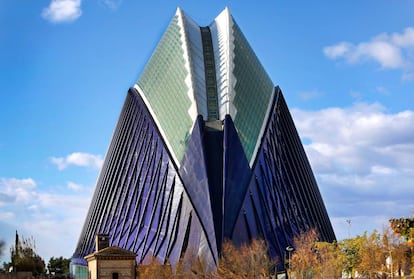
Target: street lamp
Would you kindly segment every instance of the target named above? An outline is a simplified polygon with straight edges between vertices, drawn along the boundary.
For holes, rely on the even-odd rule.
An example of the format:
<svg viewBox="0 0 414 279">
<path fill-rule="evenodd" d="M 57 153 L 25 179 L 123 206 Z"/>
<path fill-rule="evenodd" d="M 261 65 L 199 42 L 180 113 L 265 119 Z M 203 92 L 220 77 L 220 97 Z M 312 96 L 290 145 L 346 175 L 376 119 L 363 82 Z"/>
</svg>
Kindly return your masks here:
<svg viewBox="0 0 414 279">
<path fill-rule="evenodd" d="M 286 249 L 288 256 L 287 264 L 286 273 L 286 278 L 289 278 L 290 268 L 290 257 L 291 253 L 294 249 L 293 247 L 289 246 L 287 246 Z"/>
<path fill-rule="evenodd" d="M 352 220 L 348 219 L 346 221 L 348 224 L 348 238 L 350 238 L 350 231 L 351 225 L 351 221 Z"/>
</svg>

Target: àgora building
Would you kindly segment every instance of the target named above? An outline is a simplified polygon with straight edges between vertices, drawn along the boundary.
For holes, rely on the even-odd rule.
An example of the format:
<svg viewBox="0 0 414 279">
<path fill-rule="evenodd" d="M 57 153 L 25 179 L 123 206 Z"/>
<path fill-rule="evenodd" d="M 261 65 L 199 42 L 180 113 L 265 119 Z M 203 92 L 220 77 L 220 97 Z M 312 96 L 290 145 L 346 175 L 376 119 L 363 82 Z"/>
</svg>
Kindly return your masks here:
<svg viewBox="0 0 414 279">
<path fill-rule="evenodd" d="M 79 275 L 86 263 L 84 257 L 94 251 L 94 238 L 97 233 L 110 234 L 110 244 L 135 252 L 137 256 L 137 263 L 142 263 L 154 256 L 173 265 L 181 259 L 200 257 L 207 266 L 214 269 L 218 261 L 223 241 L 229 239 L 238 244 L 260 237 L 266 239 L 270 255 L 281 260 L 278 268 L 283 268 L 282 260 L 287 246 L 292 245 L 292 238 L 300 232 L 316 227 L 323 241 L 334 241 L 335 236 L 314 176 L 281 91 L 270 79 L 227 8 L 209 26 L 201 27 L 178 9 L 136 84 L 128 92 L 96 186 L 95 192 L 72 261 L 73 270 Z"/>
</svg>

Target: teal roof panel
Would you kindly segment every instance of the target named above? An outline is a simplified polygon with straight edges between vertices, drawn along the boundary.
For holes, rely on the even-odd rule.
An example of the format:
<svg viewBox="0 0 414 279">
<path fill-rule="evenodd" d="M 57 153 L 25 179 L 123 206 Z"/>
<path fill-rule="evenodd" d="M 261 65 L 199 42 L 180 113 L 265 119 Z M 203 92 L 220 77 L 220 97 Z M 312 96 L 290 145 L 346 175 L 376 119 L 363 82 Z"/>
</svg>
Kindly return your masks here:
<svg viewBox="0 0 414 279">
<path fill-rule="evenodd" d="M 144 95 L 147 100 L 156 119 L 159 123 L 174 154 L 179 163 L 182 159 L 193 122 L 188 112 L 192 103 L 187 94 L 189 88 L 185 81 L 189 73 L 185 65 L 182 32 L 177 14 L 172 20 L 150 59 L 137 83 L 142 90 Z"/>
<path fill-rule="evenodd" d="M 255 54 L 238 26 L 233 19 L 234 55 L 234 67 L 233 74 L 236 80 L 234 91 L 234 96 L 233 103 L 236 110 L 236 114 L 232 116 L 246 155 L 250 162 L 262 129 L 262 125 L 265 125 L 266 115 L 274 89 L 273 83 L 269 77 Z"/>
</svg>

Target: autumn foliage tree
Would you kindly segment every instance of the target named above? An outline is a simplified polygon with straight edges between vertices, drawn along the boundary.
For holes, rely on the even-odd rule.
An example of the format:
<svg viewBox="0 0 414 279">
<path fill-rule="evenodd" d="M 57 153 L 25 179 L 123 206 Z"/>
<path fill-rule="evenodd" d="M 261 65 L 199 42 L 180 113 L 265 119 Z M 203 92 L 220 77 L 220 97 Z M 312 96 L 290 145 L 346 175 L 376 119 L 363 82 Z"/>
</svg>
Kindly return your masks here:
<svg viewBox="0 0 414 279">
<path fill-rule="evenodd" d="M 353 238 L 346 239 L 338 243 L 339 245 L 344 258 L 343 261 L 343 272 L 349 277 L 353 278 L 355 275 L 356 269 L 359 264 L 361 261 L 360 249 L 363 241 L 363 237 L 359 236 L 357 236 Z"/>
<path fill-rule="evenodd" d="M 381 233 L 375 230 L 372 234 L 365 233 L 361 236 L 343 240 L 338 243 L 334 243 L 318 242 L 318 235 L 315 230 L 310 230 L 294 238 L 294 243 L 295 249 L 290 261 L 290 272 L 298 279 L 325 278 L 340 278 L 342 272 L 349 278 L 355 278 L 359 276 L 370 279 L 377 278 L 401 278 L 405 275 L 409 274 L 410 254 L 411 253 L 406 241 L 402 241 L 388 230 L 386 229 Z"/>
<path fill-rule="evenodd" d="M 407 240 L 408 247 L 409 246 L 414 246 L 414 215 L 413 217 L 405 218 L 404 217 L 398 218 L 394 218 L 389 220 L 391 229 L 397 234 L 401 236 Z"/>
<path fill-rule="evenodd" d="M 218 277 L 225 279 L 259 278 L 270 278 L 270 269 L 274 265 L 268 254 L 268 250 L 264 240 L 258 239 L 253 239 L 250 244 L 244 244 L 239 248 L 234 245 L 229 241 L 225 242 L 222 249 L 222 256 L 219 262 L 218 269 Z"/>
<path fill-rule="evenodd" d="M 332 243 L 324 242 L 317 242 L 315 246 L 316 246 L 316 252 L 318 256 L 318 260 L 320 265 L 319 278 L 324 278 L 328 279 L 332 278 L 340 278 L 342 273 L 345 261 L 345 256 L 337 242 Z"/>
<path fill-rule="evenodd" d="M 393 218 L 389 220 L 390 226 L 392 230 L 393 230 L 395 235 L 401 236 L 402 238 L 406 240 L 407 246 L 407 252 L 409 259 L 409 263 L 407 264 L 411 265 L 411 273 L 414 274 L 414 216 L 412 216 L 408 218 L 400 217 L 402 218 Z"/>
<path fill-rule="evenodd" d="M 331 278 L 339 278 L 342 272 L 345 260 L 345 257 L 337 243 L 320 242 L 318 234 L 314 228 L 295 237 L 293 242 L 295 249 L 293 254 L 289 261 L 289 273 L 299 279 L 324 278 L 328 279 Z"/>
<path fill-rule="evenodd" d="M 383 273 L 387 272 L 386 267 L 386 260 L 387 256 L 386 254 L 386 250 L 382 244 L 381 236 L 376 230 L 370 235 L 364 234 L 359 253 L 360 253 L 360 261 L 357 267 L 358 273 L 365 276 L 366 278 L 373 279 L 379 277 Z"/>
<path fill-rule="evenodd" d="M 316 278 L 320 272 L 321 267 L 319 263 L 317 254 L 315 249 L 315 245 L 318 240 L 318 235 L 315 229 L 310 230 L 294 238 L 293 243 L 295 247 L 295 250 L 288 263 L 290 268 L 288 271 L 290 273 L 294 273 L 296 278 L 301 279 L 305 279 Z"/>
<path fill-rule="evenodd" d="M 410 260 L 410 248 L 406 245 L 406 241 L 400 237 L 396 234 L 391 232 L 390 229 L 385 229 L 384 233 L 382 238 L 383 244 L 387 258 L 387 270 L 390 274 L 395 275 L 395 274 L 400 277 L 409 270 Z"/>
<path fill-rule="evenodd" d="M 137 270 L 138 274 L 138 278 L 155 279 L 169 278 L 173 279 L 204 278 L 236 279 L 259 278 L 270 278 L 270 269 L 274 264 L 268 254 L 268 250 L 264 240 L 260 240 L 254 239 L 251 243 L 242 245 L 239 248 L 229 241 L 223 242 L 222 253 L 216 270 L 208 270 L 201 259 L 197 257 L 191 259 L 185 258 L 181 259 L 175 266 L 174 271 L 170 265 L 161 263 L 154 257 L 146 264 L 139 265 Z"/>
<path fill-rule="evenodd" d="M 394 221 L 392 226 L 394 233 L 386 229 L 381 233 L 375 231 L 371 234 L 365 233 L 359 236 L 332 243 L 323 242 L 319 241 L 319 235 L 314 228 L 295 237 L 293 241 L 294 251 L 286 251 L 286 256 L 289 278 L 304 279 L 317 279 L 321 278 L 328 279 L 340 278 L 344 274 L 349 278 L 355 278 L 359 276 L 370 279 L 377 278 L 402 278 L 408 274 L 409 266 L 413 266 L 411 258 L 413 249 L 406 243 L 412 232 L 411 227 L 414 223 L 409 220 Z M 271 259 L 268 254 L 268 249 L 264 240 L 252 240 L 251 243 L 237 247 L 229 241 L 223 243 L 221 254 L 216 271 L 208 271 L 200 258 L 188 259 L 183 259 L 176 265 L 173 271 L 169 265 L 162 265 L 154 260 L 150 265 L 141 268 L 139 278 L 220 278 L 227 279 L 260 278 L 271 278 L 272 270 L 279 259 Z"/>
<path fill-rule="evenodd" d="M 142 264 L 137 267 L 138 278 L 156 279 L 171 278 L 172 278 L 172 275 L 171 266 L 167 264 L 164 264 L 158 261 L 156 257 L 151 257 L 148 264 Z"/>
</svg>

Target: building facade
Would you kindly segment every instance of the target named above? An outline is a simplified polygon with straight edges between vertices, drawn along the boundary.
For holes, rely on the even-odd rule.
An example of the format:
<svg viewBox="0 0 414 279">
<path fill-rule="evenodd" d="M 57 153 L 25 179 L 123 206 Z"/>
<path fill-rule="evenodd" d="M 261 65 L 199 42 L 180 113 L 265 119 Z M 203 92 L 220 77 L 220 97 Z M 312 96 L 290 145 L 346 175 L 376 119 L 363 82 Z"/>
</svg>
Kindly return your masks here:
<svg viewBox="0 0 414 279">
<path fill-rule="evenodd" d="M 86 264 L 84 257 L 93 251 L 95 233 L 109 234 L 111 244 L 137 253 L 137 263 L 144 263 L 154 256 L 161 262 L 168 262 L 173 266 L 181 259 L 200 257 L 208 268 L 214 269 L 218 262 L 223 240 L 230 239 L 237 245 L 259 237 L 265 239 L 272 257 L 283 259 L 286 247 L 291 246 L 293 237 L 311 228 L 317 229 L 322 240 L 333 241 L 335 236 L 314 176 L 280 88 L 273 84 L 227 8 L 209 26 L 200 27 L 179 8 L 174 16 L 137 82 L 128 92 L 96 186 L 95 192 L 72 261 L 73 270 L 80 271 Z M 283 269 L 282 259 L 277 267 Z"/>
<path fill-rule="evenodd" d="M 136 270 L 136 254 L 128 250 L 121 248 L 113 246 L 109 246 L 101 250 L 96 251 L 90 255 L 84 256 L 88 264 L 88 279 L 134 279 L 137 277 Z"/>
</svg>

